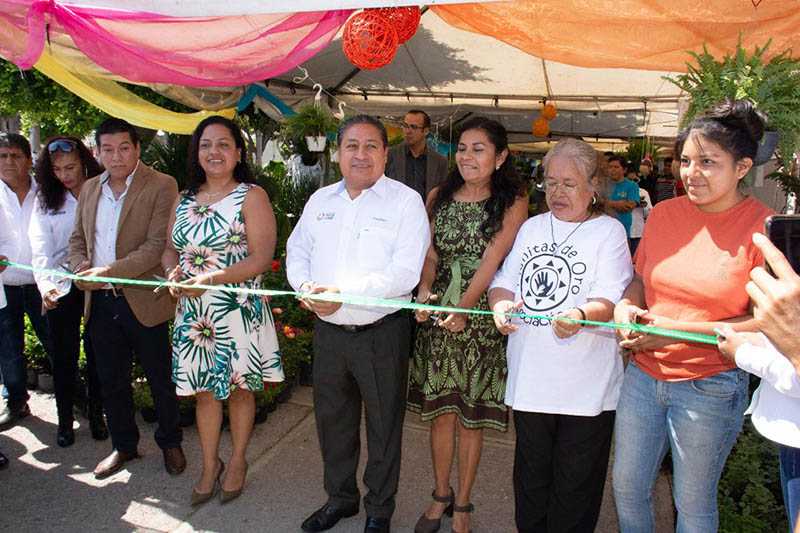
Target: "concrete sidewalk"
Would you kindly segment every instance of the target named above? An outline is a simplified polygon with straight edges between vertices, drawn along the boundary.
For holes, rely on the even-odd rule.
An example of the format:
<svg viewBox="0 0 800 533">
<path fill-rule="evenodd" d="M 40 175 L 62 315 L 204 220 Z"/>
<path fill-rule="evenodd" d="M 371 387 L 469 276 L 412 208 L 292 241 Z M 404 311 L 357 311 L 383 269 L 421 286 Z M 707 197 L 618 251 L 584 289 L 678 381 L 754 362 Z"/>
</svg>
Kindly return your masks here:
<svg viewBox="0 0 800 533">
<path fill-rule="evenodd" d="M 74 531 L 153 532 L 234 531 L 299 532 L 301 522 L 327 499 L 322 487 L 322 469 L 313 413 L 311 388 L 298 387 L 289 402 L 270 415 L 266 424 L 257 425 L 248 451 L 249 471 L 243 496 L 223 507 L 215 499 L 195 510 L 187 505 L 199 470 L 200 448 L 195 426 L 185 430 L 184 447 L 189 466 L 181 476 L 170 476 L 164 471 L 162 456 L 152 437 L 155 426 L 138 420 L 142 436 L 139 447 L 142 458 L 129 462 L 123 470 L 100 482 L 91 475 L 96 463 L 110 451 L 110 441 L 98 442 L 91 440 L 86 421 L 79 417 L 74 446 L 64 449 L 55 446 L 56 417 L 54 396 L 34 391 L 30 403 L 32 415 L 0 434 L 0 450 L 12 460 L 8 468 L 0 473 L 0 531 Z M 512 474 L 514 431 L 504 434 L 487 430 L 483 455 L 473 493 L 473 530 L 477 532 L 514 532 Z M 429 502 L 432 484 L 427 427 L 414 414 L 406 417 L 400 487 L 391 530 L 409 533 Z M 672 506 L 668 482 L 662 475 L 656 490 L 657 531 L 673 531 Z M 609 476 L 597 532 L 618 532 Z M 363 532 L 364 510 L 358 516 L 342 520 L 332 532 L 350 533 Z M 220 454 L 224 461 L 230 454 L 230 435 L 223 431 Z M 366 443 L 362 427 L 362 473 L 366 455 Z M 441 531 L 449 531 L 452 522 L 445 517 Z"/>
</svg>

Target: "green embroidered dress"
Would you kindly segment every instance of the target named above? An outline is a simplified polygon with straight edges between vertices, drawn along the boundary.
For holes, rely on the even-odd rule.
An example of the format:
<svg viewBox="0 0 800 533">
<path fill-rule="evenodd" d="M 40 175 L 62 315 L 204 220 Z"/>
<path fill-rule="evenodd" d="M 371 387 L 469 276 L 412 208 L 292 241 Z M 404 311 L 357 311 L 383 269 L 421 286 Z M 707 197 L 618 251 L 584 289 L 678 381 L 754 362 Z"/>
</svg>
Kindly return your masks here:
<svg viewBox="0 0 800 533">
<path fill-rule="evenodd" d="M 459 333 L 451 333 L 429 321 L 419 324 L 415 343 L 407 408 L 421 414 L 422 420 L 429 420 L 443 414 L 455 413 L 466 428 L 490 428 L 505 432 L 508 427 L 508 412 L 504 403 L 506 376 L 505 339 L 496 329 L 491 315 L 469 315 L 466 329 Z M 474 276 L 488 242 L 479 229 L 487 215 L 484 211 L 485 202 L 459 202 L 451 200 L 441 206 L 435 216 L 433 238 L 439 260 L 431 292 L 437 294 L 442 305 L 451 306 L 456 304 Z M 477 309 L 488 310 L 487 296 L 485 292 L 476 305 Z"/>
<path fill-rule="evenodd" d="M 265 382 L 283 381 L 283 371 L 271 310 L 265 297 L 247 294 L 206 291 L 198 298 L 181 297 L 178 302 L 173 333 L 173 365 L 172 376 L 179 397 L 211 390 L 217 399 L 226 399 L 232 390 L 239 388 L 255 391 L 262 390 Z M 186 278 L 218 270 L 242 260 L 247 256 L 247 240 L 242 214 L 242 204 L 251 184 L 241 184 L 221 200 L 208 206 L 198 204 L 194 196 L 182 196 L 178 206 L 172 236 L 174 245 L 180 256 L 180 265 Z M 261 275 L 226 287 L 260 288 Z"/>
</svg>

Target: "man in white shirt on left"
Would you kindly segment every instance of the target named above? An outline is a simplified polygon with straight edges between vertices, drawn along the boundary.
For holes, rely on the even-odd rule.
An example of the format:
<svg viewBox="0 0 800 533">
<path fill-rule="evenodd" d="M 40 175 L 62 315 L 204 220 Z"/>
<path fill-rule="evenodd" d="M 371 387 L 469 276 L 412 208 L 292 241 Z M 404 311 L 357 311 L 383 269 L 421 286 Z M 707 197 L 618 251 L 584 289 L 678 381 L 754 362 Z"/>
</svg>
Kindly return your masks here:
<svg viewBox="0 0 800 533">
<path fill-rule="evenodd" d="M 13 268 L 7 270 L 3 275 L 6 303 L 6 307 L 0 310 L 0 372 L 3 378 L 3 396 L 6 400 L 5 408 L 0 413 L 0 430 L 30 413 L 28 403 L 26 360 L 24 354 L 24 315 L 27 315 L 48 356 L 52 359 L 52 345 L 46 318 L 42 314 L 42 302 L 32 272 Z M 30 143 L 22 136 L 17 134 L 0 134 L 0 205 L 16 239 L 17 251 L 9 257 L 14 262 L 30 266 L 32 253 L 28 233 L 28 226 L 31 218 L 37 187 L 29 174 L 32 164 Z"/>
<path fill-rule="evenodd" d="M 3 209 L 0 209 L 0 261 L 8 261 L 8 256 L 16 254 L 16 239 L 5 216 Z M 5 293 L 3 286 L 3 278 L 2 273 L 7 268 L 6 265 L 0 264 L 0 310 L 6 306 Z M 0 470 L 8 465 L 9 460 L 4 454 L 0 453 Z"/>
</svg>

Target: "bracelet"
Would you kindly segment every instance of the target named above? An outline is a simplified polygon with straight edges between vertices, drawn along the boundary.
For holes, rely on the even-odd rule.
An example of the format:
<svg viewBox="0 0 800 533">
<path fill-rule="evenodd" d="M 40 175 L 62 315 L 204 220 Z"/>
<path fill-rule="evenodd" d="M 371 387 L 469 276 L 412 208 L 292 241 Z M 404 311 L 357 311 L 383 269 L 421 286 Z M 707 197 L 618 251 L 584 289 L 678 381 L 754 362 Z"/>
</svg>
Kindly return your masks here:
<svg viewBox="0 0 800 533">
<path fill-rule="evenodd" d="M 586 313 L 585 312 L 582 308 L 578 307 L 573 307 L 573 309 L 577 310 L 580 312 L 581 316 L 581 320 L 586 321 L 587 317 Z M 582 327 L 585 325 L 583 324 L 579 324 L 580 327 Z"/>
</svg>

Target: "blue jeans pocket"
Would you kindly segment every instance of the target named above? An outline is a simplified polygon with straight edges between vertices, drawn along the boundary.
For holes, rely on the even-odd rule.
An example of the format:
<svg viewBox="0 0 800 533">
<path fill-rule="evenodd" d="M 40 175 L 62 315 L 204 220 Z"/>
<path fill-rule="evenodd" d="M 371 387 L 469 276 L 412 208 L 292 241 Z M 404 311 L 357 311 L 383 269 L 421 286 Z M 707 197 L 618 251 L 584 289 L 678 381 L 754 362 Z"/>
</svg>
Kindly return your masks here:
<svg viewBox="0 0 800 533">
<path fill-rule="evenodd" d="M 743 380 L 743 371 L 736 369 L 726 371 L 704 378 L 692 380 L 691 383 L 692 389 L 696 392 L 713 397 L 726 398 L 736 395 L 740 388 Z"/>
</svg>

